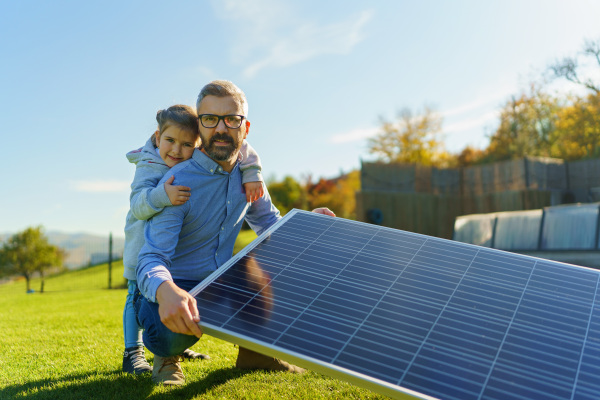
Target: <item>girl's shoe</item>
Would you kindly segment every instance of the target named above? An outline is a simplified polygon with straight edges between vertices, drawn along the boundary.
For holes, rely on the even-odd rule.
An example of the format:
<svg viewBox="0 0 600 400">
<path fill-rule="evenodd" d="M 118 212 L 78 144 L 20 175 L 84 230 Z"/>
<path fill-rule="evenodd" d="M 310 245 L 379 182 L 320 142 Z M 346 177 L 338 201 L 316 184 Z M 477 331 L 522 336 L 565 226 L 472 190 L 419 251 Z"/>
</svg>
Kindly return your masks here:
<svg viewBox="0 0 600 400">
<path fill-rule="evenodd" d="M 139 375 L 147 372 L 151 372 L 153 368 L 149 364 L 145 358 L 145 353 L 143 345 L 138 347 L 134 347 L 126 348 L 123 355 L 123 372 Z"/>
</svg>

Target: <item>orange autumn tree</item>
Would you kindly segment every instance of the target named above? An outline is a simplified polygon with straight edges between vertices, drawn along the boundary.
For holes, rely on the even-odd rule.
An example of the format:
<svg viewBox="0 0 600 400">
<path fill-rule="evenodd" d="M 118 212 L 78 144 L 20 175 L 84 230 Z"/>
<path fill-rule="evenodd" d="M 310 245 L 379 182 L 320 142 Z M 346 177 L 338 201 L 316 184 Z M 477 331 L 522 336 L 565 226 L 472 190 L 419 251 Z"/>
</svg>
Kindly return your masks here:
<svg viewBox="0 0 600 400">
<path fill-rule="evenodd" d="M 354 170 L 336 178 L 330 179 L 320 178 L 316 183 L 312 183 L 310 177 L 307 181 L 306 186 L 307 197 L 309 209 L 320 207 L 327 207 L 334 211 L 338 217 L 350 219 L 356 219 L 356 193 L 360 188 L 360 170 Z"/>
</svg>

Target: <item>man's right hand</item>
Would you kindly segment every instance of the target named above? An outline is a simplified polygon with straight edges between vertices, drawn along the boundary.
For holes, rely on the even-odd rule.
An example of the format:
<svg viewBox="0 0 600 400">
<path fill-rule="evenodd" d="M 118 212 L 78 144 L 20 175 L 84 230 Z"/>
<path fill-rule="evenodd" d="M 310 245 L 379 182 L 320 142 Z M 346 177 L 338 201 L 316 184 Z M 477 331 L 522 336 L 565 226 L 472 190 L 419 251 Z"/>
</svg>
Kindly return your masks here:
<svg viewBox="0 0 600 400">
<path fill-rule="evenodd" d="M 159 306 L 159 315 L 163 324 L 173 332 L 189 335 L 193 335 L 199 338 L 202 336 L 202 331 L 199 326 L 200 317 L 198 312 L 195 298 L 185 291 L 177 286 L 171 281 L 165 281 L 157 288 L 156 296 Z"/>
</svg>

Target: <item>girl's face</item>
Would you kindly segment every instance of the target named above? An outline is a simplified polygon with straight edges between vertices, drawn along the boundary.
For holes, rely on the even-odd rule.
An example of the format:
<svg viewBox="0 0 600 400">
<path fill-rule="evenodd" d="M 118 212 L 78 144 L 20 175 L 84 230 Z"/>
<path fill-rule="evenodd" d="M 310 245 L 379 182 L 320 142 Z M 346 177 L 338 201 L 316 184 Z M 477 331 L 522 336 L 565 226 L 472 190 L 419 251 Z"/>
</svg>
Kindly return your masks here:
<svg viewBox="0 0 600 400">
<path fill-rule="evenodd" d="M 155 133 L 156 138 L 156 142 L 158 145 L 160 156 L 167 166 L 171 167 L 192 157 L 193 152 L 199 143 L 199 139 L 198 134 L 187 129 L 182 129 L 176 125 L 171 125 L 163 131 L 162 135 L 158 132 Z"/>
</svg>

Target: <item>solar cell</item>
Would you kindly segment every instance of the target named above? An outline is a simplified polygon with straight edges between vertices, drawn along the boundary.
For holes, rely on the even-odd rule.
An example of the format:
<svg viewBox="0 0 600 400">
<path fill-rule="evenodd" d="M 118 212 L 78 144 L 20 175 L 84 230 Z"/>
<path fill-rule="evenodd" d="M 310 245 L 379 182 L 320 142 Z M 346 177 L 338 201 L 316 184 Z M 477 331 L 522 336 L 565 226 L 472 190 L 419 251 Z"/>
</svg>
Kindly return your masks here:
<svg viewBox="0 0 600 400">
<path fill-rule="evenodd" d="M 395 398 L 492 399 L 600 399 L 600 324 L 599 271 L 353 221 L 294 210 L 190 292 L 197 298 L 203 329 L 206 333 L 370 389 Z"/>
</svg>

